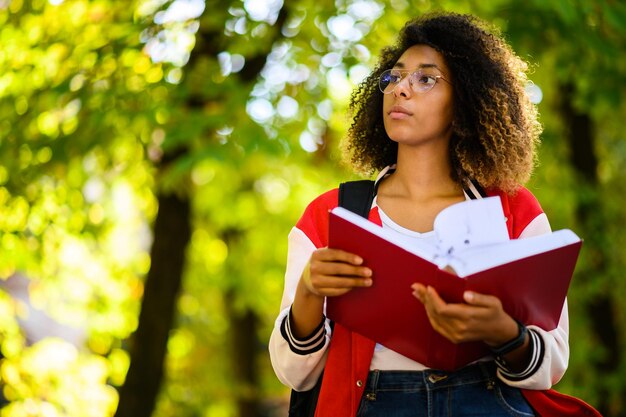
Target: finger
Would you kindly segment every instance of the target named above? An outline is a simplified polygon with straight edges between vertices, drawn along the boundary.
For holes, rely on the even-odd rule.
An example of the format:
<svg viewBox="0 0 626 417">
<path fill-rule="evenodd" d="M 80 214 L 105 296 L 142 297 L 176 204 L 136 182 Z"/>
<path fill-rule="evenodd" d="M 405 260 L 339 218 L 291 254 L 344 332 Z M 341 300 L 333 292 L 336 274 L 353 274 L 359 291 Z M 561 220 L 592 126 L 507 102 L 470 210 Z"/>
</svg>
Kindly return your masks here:
<svg viewBox="0 0 626 417">
<path fill-rule="evenodd" d="M 439 312 L 445 309 L 447 303 L 440 297 L 435 289 L 431 286 L 427 286 L 424 297 L 426 301 L 435 311 Z"/>
<path fill-rule="evenodd" d="M 312 258 L 315 257 L 315 259 L 326 262 L 331 261 L 336 261 L 343 262 L 354 265 L 360 265 L 363 263 L 363 259 L 359 256 L 339 249 L 322 248 L 315 251 L 313 254 Z"/>
<path fill-rule="evenodd" d="M 474 306 L 494 308 L 492 307 L 499 307 L 501 304 L 500 300 L 495 296 L 478 293 L 471 291 L 464 291 L 463 298 L 466 303 Z"/>
<path fill-rule="evenodd" d="M 436 292 L 433 287 L 427 286 L 424 291 L 421 295 L 422 299 L 421 300 L 425 308 L 431 322 L 432 323 L 433 321 L 437 322 L 442 313 L 445 308 L 445 302 L 443 302 Z"/>
<path fill-rule="evenodd" d="M 314 275 L 341 276 L 372 277 L 372 270 L 366 267 L 360 267 L 340 262 L 314 262 L 311 266 L 311 273 Z"/>
<path fill-rule="evenodd" d="M 426 290 L 426 288 L 423 284 L 417 283 L 412 283 L 411 287 L 413 291 L 413 296 L 419 300 L 420 302 L 424 303 L 424 298 Z"/>
<path fill-rule="evenodd" d="M 368 287 L 372 285 L 372 279 L 336 277 L 321 277 L 315 285 L 315 291 L 317 294 L 329 297 L 342 295 L 358 287 Z"/>
<path fill-rule="evenodd" d="M 318 288 L 330 289 L 331 288 L 348 288 L 363 287 L 367 287 L 371 286 L 373 282 L 371 278 L 349 277 L 323 276 L 318 276 L 315 283 Z"/>
<path fill-rule="evenodd" d="M 433 287 L 429 286 L 426 289 L 424 297 L 425 304 L 431 315 L 453 320 L 465 320 L 468 315 L 468 310 L 470 307 L 464 304 L 452 303 L 448 303 L 444 301 Z"/>
</svg>

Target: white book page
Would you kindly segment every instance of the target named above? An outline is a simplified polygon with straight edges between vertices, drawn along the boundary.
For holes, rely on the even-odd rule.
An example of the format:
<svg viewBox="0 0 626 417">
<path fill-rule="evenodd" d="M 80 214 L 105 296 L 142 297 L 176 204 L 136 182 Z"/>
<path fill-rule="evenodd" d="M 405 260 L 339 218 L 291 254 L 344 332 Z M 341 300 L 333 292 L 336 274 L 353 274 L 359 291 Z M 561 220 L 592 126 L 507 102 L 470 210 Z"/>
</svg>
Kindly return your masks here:
<svg viewBox="0 0 626 417">
<path fill-rule="evenodd" d="M 563 229 L 550 233 L 523 239 L 516 239 L 497 244 L 479 246 L 467 249 L 455 257 L 448 259 L 447 264 L 455 271 L 458 276 L 463 277 L 520 259 L 525 258 L 581 241 L 580 238 L 572 231 L 568 229 Z"/>
<path fill-rule="evenodd" d="M 499 196 L 466 201 L 452 205 L 441 211 L 434 221 L 434 230 L 438 243 L 436 248 L 427 244 L 421 245 L 414 240 L 404 239 L 358 215 L 342 207 L 333 208 L 333 213 L 403 249 L 435 264 L 441 269 L 452 267 L 458 276 L 463 277 L 520 259 L 580 241 L 579 237 L 569 229 L 565 229 L 531 238 L 510 240 Z"/>
<path fill-rule="evenodd" d="M 451 205 L 440 212 L 434 222 L 434 230 L 437 240 L 438 252 L 442 255 L 456 256 L 463 251 L 474 247 L 494 244 L 508 241 L 509 237 L 501 202 L 499 197 L 489 197 L 484 199 L 469 200 Z"/>
<path fill-rule="evenodd" d="M 405 239 L 389 232 L 385 229 L 354 213 L 342 207 L 338 207 L 332 210 L 337 216 L 344 218 L 366 230 L 396 244 L 406 250 L 424 258 L 430 260 L 450 255 L 454 256 L 469 248 L 508 241 L 509 237 L 506 222 L 499 197 L 490 197 L 482 199 L 469 200 L 454 204 L 441 211 L 435 218 L 433 227 L 437 242 L 436 249 L 429 245 L 420 245 L 410 238 Z"/>
<path fill-rule="evenodd" d="M 333 214 L 345 219 L 367 231 L 388 241 L 403 249 L 420 257 L 434 263 L 437 256 L 436 248 L 430 245 L 418 245 L 413 241 L 408 238 L 404 239 L 378 225 L 342 207 L 337 207 L 331 210 Z"/>
</svg>

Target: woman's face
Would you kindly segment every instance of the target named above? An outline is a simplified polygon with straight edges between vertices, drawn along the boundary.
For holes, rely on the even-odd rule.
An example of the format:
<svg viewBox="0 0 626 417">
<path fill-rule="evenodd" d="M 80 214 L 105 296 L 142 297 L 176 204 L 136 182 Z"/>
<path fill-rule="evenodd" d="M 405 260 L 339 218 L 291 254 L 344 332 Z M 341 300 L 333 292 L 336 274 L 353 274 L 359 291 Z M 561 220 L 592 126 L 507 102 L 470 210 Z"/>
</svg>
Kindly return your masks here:
<svg viewBox="0 0 626 417">
<path fill-rule="evenodd" d="M 394 65 L 394 69 L 405 71 L 395 72 L 403 76 L 400 82 L 387 88 L 387 92 L 393 87 L 393 92 L 384 94 L 383 103 L 383 118 L 386 131 L 391 139 L 401 144 L 416 145 L 435 140 L 449 140 L 453 115 L 453 93 L 449 71 L 442 55 L 431 47 L 424 45 L 416 45 L 407 49 Z M 412 87 L 409 74 L 422 69 L 420 77 L 412 77 L 413 85 Z M 418 90 L 426 88 L 428 84 L 434 85 L 430 90 L 423 92 Z M 431 76 L 441 76 L 444 78 L 435 78 Z"/>
</svg>

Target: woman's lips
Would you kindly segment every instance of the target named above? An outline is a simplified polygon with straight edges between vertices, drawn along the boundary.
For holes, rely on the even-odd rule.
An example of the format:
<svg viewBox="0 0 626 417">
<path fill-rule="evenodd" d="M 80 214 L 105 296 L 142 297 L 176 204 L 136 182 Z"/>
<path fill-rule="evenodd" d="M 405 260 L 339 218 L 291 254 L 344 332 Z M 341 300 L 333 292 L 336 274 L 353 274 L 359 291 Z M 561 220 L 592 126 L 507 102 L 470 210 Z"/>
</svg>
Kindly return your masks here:
<svg viewBox="0 0 626 417">
<path fill-rule="evenodd" d="M 393 119 L 398 120 L 407 118 L 413 115 L 413 113 L 407 109 L 401 106 L 397 105 L 391 108 L 388 112 L 388 114 L 392 120 Z"/>
</svg>

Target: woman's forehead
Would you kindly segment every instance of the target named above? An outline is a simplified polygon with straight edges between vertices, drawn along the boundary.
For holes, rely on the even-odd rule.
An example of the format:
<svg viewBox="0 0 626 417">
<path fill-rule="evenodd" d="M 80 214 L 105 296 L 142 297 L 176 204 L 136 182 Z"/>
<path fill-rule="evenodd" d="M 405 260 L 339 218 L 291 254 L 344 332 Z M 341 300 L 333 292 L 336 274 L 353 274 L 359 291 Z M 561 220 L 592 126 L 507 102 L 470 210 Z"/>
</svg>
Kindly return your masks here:
<svg viewBox="0 0 626 417">
<path fill-rule="evenodd" d="M 442 54 L 430 46 L 424 45 L 414 45 L 405 50 L 393 67 L 398 68 L 407 69 L 430 68 L 436 68 L 445 73 L 447 73 L 448 69 Z"/>
</svg>

